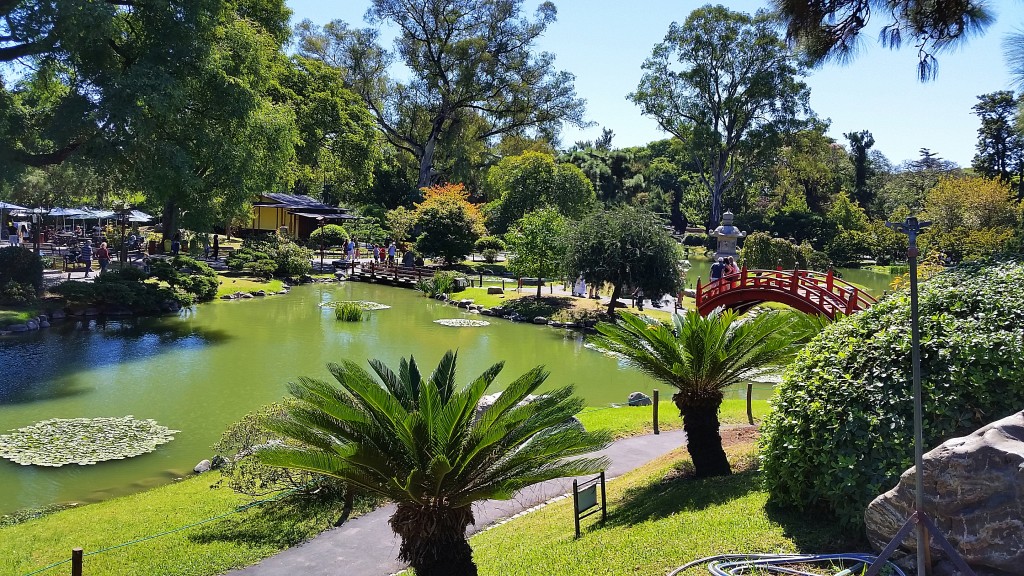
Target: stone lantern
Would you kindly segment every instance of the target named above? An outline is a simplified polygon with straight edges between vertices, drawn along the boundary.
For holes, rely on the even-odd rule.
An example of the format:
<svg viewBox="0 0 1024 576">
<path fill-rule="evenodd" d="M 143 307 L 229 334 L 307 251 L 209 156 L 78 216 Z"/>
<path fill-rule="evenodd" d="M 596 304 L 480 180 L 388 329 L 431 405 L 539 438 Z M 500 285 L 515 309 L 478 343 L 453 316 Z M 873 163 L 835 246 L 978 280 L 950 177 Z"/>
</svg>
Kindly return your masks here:
<svg viewBox="0 0 1024 576">
<path fill-rule="evenodd" d="M 717 250 L 715 256 L 716 259 L 731 256 L 738 261 L 738 256 L 737 245 L 738 239 L 745 236 L 745 232 L 741 231 L 733 225 L 734 214 L 730 211 L 726 211 L 723 215 L 722 224 L 709 234 L 717 238 Z"/>
</svg>

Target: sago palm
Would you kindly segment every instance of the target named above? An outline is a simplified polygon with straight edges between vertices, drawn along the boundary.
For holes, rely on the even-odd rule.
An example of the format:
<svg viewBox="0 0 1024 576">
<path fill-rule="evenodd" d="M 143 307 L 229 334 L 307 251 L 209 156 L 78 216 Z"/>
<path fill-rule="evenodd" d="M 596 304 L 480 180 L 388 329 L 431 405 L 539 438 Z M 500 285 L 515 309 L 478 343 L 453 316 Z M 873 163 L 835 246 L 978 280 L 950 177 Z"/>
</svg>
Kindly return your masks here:
<svg viewBox="0 0 1024 576">
<path fill-rule="evenodd" d="M 767 311 L 744 318 L 729 309 L 703 317 L 695 311 L 673 316 L 673 327 L 652 319 L 622 312 L 619 323 L 601 323 L 597 325 L 598 334 L 590 340 L 599 349 L 620 355 L 640 370 L 677 389 L 672 398 L 680 412 L 686 434 L 687 445 L 697 476 L 704 477 L 731 474 L 731 469 L 721 442 L 718 414 L 727 387 L 739 383 L 768 366 L 777 365 L 791 357 L 806 341 L 820 330 L 821 322 L 799 312 Z"/>
<path fill-rule="evenodd" d="M 423 379 L 413 358 L 401 361 L 397 374 L 376 359 L 369 362 L 379 381 L 353 362 L 327 365 L 339 385 L 305 377 L 289 384 L 290 392 L 299 400 L 284 416 L 268 421 L 267 427 L 299 442 L 303 447 L 273 446 L 259 451 L 260 460 L 270 465 L 309 470 L 337 477 L 352 485 L 394 501 L 398 506 L 389 523 L 401 538 L 400 559 L 409 563 L 419 576 L 477 574 L 465 530 L 474 521 L 471 505 L 480 499 L 506 499 L 525 486 L 553 478 L 593 473 L 607 466 L 605 458 L 575 457 L 604 447 L 609 439 L 606 434 L 587 432 L 570 419 L 582 408 L 582 401 L 572 396 L 572 387 L 561 388 L 524 402 L 548 377 L 542 367 L 534 368 L 509 384 L 492 405 L 478 411 L 479 401 L 504 366 L 497 363 L 463 386 L 456 385 L 456 354 L 448 351 L 430 376 Z"/>
</svg>

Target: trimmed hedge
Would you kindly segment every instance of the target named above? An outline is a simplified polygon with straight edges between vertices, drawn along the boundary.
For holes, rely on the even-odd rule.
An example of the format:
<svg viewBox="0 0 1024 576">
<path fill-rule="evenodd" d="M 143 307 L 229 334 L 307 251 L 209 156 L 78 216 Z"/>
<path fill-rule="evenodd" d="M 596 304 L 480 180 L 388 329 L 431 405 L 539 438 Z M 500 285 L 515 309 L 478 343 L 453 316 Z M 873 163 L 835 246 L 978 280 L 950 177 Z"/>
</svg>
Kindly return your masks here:
<svg viewBox="0 0 1024 576">
<path fill-rule="evenodd" d="M 0 286 L 6 285 L 12 281 L 19 284 L 29 284 L 37 290 L 41 290 L 43 283 L 43 263 L 40 257 L 30 250 L 14 246 L 0 248 Z"/>
<path fill-rule="evenodd" d="M 327 248 L 331 247 L 342 246 L 348 242 L 350 238 L 349 232 L 344 227 L 334 224 L 329 224 L 313 231 L 308 240 L 307 246 L 312 249 L 318 249 L 322 238 L 324 247 Z"/>
<path fill-rule="evenodd" d="M 893 487 L 913 460 L 913 412 L 911 370 L 909 293 L 903 290 L 863 312 L 829 326 L 799 354 L 785 374 L 772 402 L 773 410 L 762 425 L 761 447 L 765 482 L 773 500 L 779 504 L 830 512 L 846 525 L 862 526 L 865 506 L 880 493 Z M 970 263 L 939 274 L 921 285 L 920 305 L 925 450 L 1024 408 L 1024 264 L 1013 259 Z"/>
</svg>

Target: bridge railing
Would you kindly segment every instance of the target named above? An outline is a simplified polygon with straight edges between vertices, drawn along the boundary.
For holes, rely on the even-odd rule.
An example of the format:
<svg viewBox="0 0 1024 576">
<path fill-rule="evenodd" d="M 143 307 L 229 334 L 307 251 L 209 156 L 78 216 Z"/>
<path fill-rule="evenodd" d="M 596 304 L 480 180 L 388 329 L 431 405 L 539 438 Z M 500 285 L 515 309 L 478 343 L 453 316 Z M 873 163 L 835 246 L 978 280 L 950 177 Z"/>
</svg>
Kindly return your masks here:
<svg viewBox="0 0 1024 576">
<path fill-rule="evenodd" d="M 874 303 L 875 299 L 855 286 L 835 277 L 831 270 L 827 273 L 803 270 L 775 270 L 747 269 L 743 267 L 739 273 L 730 274 L 718 280 L 704 284 L 698 279 L 696 298 L 698 310 L 705 303 L 735 290 L 763 290 L 775 292 L 787 292 L 814 305 L 818 309 L 833 314 L 838 311 L 847 314 L 865 309 Z"/>
</svg>

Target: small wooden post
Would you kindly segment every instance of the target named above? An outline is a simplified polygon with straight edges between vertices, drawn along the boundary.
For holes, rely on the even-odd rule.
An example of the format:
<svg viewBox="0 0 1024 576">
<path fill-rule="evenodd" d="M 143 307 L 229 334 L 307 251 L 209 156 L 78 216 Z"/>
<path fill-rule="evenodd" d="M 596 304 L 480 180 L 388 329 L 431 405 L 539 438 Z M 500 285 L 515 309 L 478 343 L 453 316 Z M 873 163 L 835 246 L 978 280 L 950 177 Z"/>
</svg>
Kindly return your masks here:
<svg viewBox="0 0 1024 576">
<path fill-rule="evenodd" d="M 579 538 L 581 533 L 580 530 L 579 504 L 578 487 L 578 482 L 575 478 L 573 481 L 573 504 L 575 528 L 575 538 Z"/>
<path fill-rule="evenodd" d="M 479 273 L 479 287 L 483 288 L 483 274 L 481 270 Z"/>
<path fill-rule="evenodd" d="M 834 273 L 832 268 L 830 267 L 827 273 L 826 278 L 826 287 L 829 292 L 833 292 L 834 277 Z"/>
<path fill-rule="evenodd" d="M 75 548 L 72 550 L 71 563 L 71 572 L 72 576 L 83 576 L 83 548 Z"/>
<path fill-rule="evenodd" d="M 699 310 L 701 304 L 702 298 L 702 288 L 701 279 L 702 278 L 698 277 L 696 286 L 695 295 L 695 307 Z"/>
<path fill-rule="evenodd" d="M 655 435 L 660 435 L 659 424 L 659 390 L 654 388 L 653 393 L 653 430 Z"/>
<path fill-rule="evenodd" d="M 602 512 L 602 523 L 606 521 L 607 517 L 606 499 L 605 478 L 605 472 L 603 469 L 600 473 L 601 494 Z"/>
</svg>

